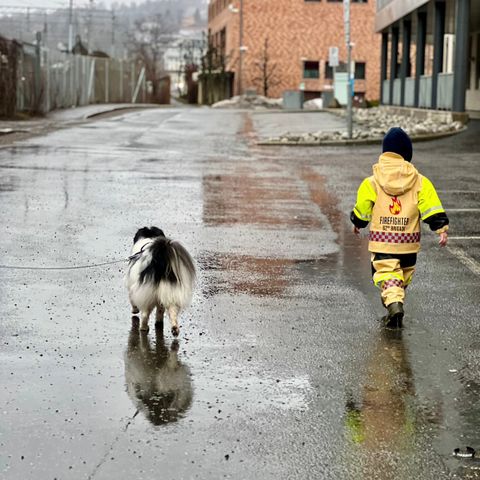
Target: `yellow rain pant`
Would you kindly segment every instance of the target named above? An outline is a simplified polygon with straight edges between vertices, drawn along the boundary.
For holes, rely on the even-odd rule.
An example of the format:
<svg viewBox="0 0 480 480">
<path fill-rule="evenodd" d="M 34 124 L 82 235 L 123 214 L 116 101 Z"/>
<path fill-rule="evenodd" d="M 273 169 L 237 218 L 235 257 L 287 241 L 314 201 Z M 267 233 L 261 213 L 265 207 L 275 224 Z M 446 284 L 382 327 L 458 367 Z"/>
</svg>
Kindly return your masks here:
<svg viewBox="0 0 480 480">
<path fill-rule="evenodd" d="M 372 254 L 372 268 L 374 284 L 381 289 L 381 295 L 384 305 L 387 306 L 395 302 L 404 302 L 406 287 L 411 283 L 415 269 L 415 265 L 402 268 L 400 259 L 396 258 L 387 258 L 375 259 L 375 254 Z"/>
</svg>

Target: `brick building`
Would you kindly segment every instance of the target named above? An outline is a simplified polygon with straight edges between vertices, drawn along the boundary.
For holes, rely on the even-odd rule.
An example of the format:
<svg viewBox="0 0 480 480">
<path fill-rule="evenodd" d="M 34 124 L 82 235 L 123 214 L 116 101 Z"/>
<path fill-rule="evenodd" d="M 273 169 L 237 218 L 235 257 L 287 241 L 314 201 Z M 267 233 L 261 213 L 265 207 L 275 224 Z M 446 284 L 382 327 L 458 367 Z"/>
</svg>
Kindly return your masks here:
<svg viewBox="0 0 480 480">
<path fill-rule="evenodd" d="M 321 96 L 322 92 L 332 89 L 333 70 L 328 65 L 328 48 L 336 45 L 339 49 L 340 70 L 346 68 L 346 51 L 344 25 L 343 1 L 336 0 L 209 0 L 209 26 L 210 41 L 225 60 L 226 70 L 235 73 L 235 94 L 239 88 L 239 66 L 241 62 L 241 89 L 255 88 L 258 93 L 263 93 L 263 80 L 269 76 L 268 97 L 280 97 L 285 90 L 305 89 L 305 99 Z M 375 33 L 375 0 L 351 0 L 351 40 L 353 44 L 352 59 L 355 63 L 355 94 L 371 100 L 378 99 L 380 90 L 380 36 Z M 242 22 L 243 46 L 240 50 L 240 26 Z"/>
</svg>

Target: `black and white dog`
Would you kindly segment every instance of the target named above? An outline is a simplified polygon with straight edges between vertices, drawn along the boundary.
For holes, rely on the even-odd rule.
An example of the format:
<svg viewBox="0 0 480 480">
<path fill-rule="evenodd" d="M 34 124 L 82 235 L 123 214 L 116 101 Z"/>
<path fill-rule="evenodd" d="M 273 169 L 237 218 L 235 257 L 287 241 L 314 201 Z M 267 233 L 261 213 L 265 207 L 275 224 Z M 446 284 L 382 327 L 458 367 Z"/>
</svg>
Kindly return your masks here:
<svg viewBox="0 0 480 480">
<path fill-rule="evenodd" d="M 192 258 L 185 248 L 177 242 L 165 237 L 164 232 L 156 227 L 145 227 L 138 230 L 134 238 L 134 243 L 129 261 L 128 271 L 126 275 L 126 282 L 133 314 L 140 314 L 140 329 L 147 332 L 150 313 L 156 308 L 156 326 L 163 327 L 163 317 L 166 310 L 170 319 L 172 334 L 178 337 L 179 331 L 177 317 L 181 310 L 190 305 L 196 276 L 196 271 Z"/>
</svg>

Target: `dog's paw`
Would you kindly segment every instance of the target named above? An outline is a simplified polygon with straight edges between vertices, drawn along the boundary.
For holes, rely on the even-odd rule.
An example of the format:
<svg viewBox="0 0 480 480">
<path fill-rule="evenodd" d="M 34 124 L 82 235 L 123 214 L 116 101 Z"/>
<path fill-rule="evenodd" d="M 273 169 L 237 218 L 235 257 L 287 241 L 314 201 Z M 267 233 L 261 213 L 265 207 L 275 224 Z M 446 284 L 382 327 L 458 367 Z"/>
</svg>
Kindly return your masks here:
<svg viewBox="0 0 480 480">
<path fill-rule="evenodd" d="M 176 337 L 179 335 L 179 331 L 180 331 L 178 326 L 173 326 L 171 330 L 172 331 L 172 335 Z"/>
</svg>

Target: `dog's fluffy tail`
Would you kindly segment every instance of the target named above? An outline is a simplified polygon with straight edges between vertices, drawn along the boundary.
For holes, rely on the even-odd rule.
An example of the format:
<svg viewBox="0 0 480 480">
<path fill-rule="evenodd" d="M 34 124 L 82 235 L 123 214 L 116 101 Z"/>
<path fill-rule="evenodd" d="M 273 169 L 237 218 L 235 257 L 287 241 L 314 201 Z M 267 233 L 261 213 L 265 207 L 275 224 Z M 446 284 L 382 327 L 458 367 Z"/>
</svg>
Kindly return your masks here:
<svg viewBox="0 0 480 480">
<path fill-rule="evenodd" d="M 187 250 L 178 242 L 169 240 L 167 248 L 170 259 L 170 264 L 173 274 L 181 285 L 189 284 L 193 285 L 196 279 L 196 271 L 193 260 Z"/>
<path fill-rule="evenodd" d="M 196 277 L 196 269 L 192 258 L 186 249 L 179 243 L 164 237 L 158 237 L 146 249 L 147 254 L 145 260 L 147 264 L 146 268 L 140 273 L 140 284 L 155 284 L 157 288 L 157 295 L 159 302 L 165 306 L 175 305 L 182 309 L 190 304 Z"/>
</svg>

